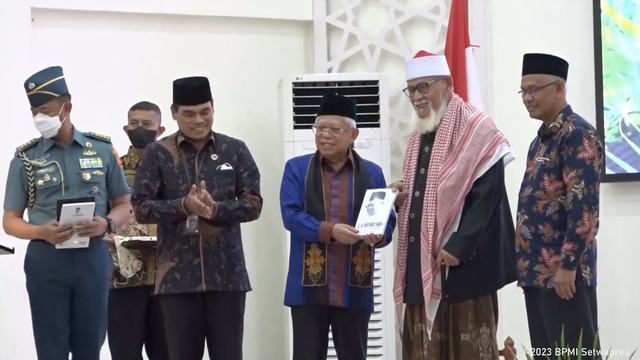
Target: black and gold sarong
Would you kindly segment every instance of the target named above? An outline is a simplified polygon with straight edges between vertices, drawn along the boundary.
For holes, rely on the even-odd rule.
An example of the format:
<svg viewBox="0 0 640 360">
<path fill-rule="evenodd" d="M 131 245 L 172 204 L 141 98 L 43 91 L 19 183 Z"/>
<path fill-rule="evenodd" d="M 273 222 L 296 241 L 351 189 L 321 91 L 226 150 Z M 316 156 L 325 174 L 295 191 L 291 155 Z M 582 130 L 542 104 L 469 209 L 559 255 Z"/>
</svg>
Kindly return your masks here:
<svg viewBox="0 0 640 360">
<path fill-rule="evenodd" d="M 448 305 L 447 319 L 443 319 L 442 303 L 436 316 L 430 339 L 428 338 L 425 325 L 425 310 L 423 305 L 406 305 L 402 343 L 402 360 L 499 360 L 499 351 L 496 334 L 498 319 L 498 305 L 497 292 L 477 299 Z M 444 321 L 448 322 L 448 329 L 447 340 L 443 341 Z M 442 346 L 447 343 L 449 359 L 444 359 Z"/>
</svg>

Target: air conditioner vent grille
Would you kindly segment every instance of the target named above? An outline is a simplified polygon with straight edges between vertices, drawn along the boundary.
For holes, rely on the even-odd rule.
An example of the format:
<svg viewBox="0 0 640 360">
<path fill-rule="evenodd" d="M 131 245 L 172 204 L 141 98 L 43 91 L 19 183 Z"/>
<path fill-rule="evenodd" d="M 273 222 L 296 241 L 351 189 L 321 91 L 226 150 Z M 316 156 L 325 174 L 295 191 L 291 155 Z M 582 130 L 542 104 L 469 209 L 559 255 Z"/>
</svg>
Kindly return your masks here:
<svg viewBox="0 0 640 360">
<path fill-rule="evenodd" d="M 364 81 L 341 81 L 323 82 L 301 81 L 293 82 L 292 87 L 293 121 L 294 129 L 309 129 L 313 126 L 322 97 L 326 94 L 332 93 L 342 95 L 350 98 L 356 101 L 357 105 L 357 118 L 356 120 L 358 128 L 373 128 L 380 127 L 380 85 L 378 80 L 368 80 Z"/>
</svg>

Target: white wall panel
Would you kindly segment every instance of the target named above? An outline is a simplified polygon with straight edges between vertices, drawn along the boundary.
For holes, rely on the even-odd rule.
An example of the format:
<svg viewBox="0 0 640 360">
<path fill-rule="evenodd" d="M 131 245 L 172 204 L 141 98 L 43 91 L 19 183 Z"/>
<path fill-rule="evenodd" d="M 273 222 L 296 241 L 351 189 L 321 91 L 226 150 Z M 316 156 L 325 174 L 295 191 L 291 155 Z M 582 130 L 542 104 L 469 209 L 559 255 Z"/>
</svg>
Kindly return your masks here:
<svg viewBox="0 0 640 360">
<path fill-rule="evenodd" d="M 31 132 L 33 125 L 30 117 L 29 104 L 22 87 L 24 82 L 23 74 L 29 71 L 31 53 L 29 33 L 30 25 L 30 15 L 28 3 L 20 0 L 13 1 L 0 1 L 0 83 L 0 109 L 2 109 L 2 131 L 0 131 L 0 198 L 4 199 L 4 185 L 9 180 L 6 176 L 14 149 L 22 139 L 27 140 L 32 138 L 22 134 Z M 32 338 L 29 304 L 25 288 L 25 278 L 23 268 L 24 252 L 29 242 L 9 238 L 0 231 L 0 243 L 6 246 L 15 247 L 15 255 L 0 256 L 0 360 L 10 360 L 35 359 L 35 355 L 32 351 Z"/>
<path fill-rule="evenodd" d="M 32 8 L 40 9 L 61 10 L 71 10 L 105 12 L 115 12 L 149 14 L 220 17 L 240 17 L 308 21 L 312 20 L 312 0 L 279 0 L 275 1 L 253 0 L 30 0 Z"/>
</svg>

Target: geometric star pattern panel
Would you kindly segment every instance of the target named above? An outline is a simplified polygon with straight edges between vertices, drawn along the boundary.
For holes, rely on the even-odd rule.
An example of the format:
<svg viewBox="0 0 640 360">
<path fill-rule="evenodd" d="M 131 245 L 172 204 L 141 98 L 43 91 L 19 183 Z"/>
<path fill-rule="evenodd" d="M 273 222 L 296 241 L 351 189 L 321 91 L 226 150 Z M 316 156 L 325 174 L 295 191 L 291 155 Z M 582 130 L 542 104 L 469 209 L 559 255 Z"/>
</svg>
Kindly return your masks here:
<svg viewBox="0 0 640 360">
<path fill-rule="evenodd" d="M 314 4 L 315 72 L 320 73 L 374 72 L 383 73 L 388 77 L 389 85 L 390 127 L 391 145 L 391 179 L 401 179 L 403 158 L 409 136 L 413 129 L 410 124 L 412 109 L 409 99 L 401 92 L 406 86 L 404 75 L 404 61 L 411 58 L 420 50 L 440 54 L 444 52 L 450 4 L 451 0 L 315 0 Z"/>
</svg>

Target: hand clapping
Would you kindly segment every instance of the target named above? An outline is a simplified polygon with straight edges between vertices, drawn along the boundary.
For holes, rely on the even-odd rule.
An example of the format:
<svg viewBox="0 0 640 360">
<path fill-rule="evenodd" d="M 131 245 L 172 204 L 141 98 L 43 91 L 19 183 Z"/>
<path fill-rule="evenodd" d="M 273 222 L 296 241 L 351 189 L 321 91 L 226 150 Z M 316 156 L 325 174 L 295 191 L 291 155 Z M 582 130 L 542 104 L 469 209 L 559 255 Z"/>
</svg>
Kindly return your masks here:
<svg viewBox="0 0 640 360">
<path fill-rule="evenodd" d="M 216 205 L 211 195 L 206 189 L 206 185 L 205 181 L 201 181 L 200 186 L 192 185 L 189 193 L 185 199 L 184 204 L 187 211 L 191 214 L 195 214 L 204 218 L 209 219 L 213 216 L 213 212 Z"/>
</svg>

